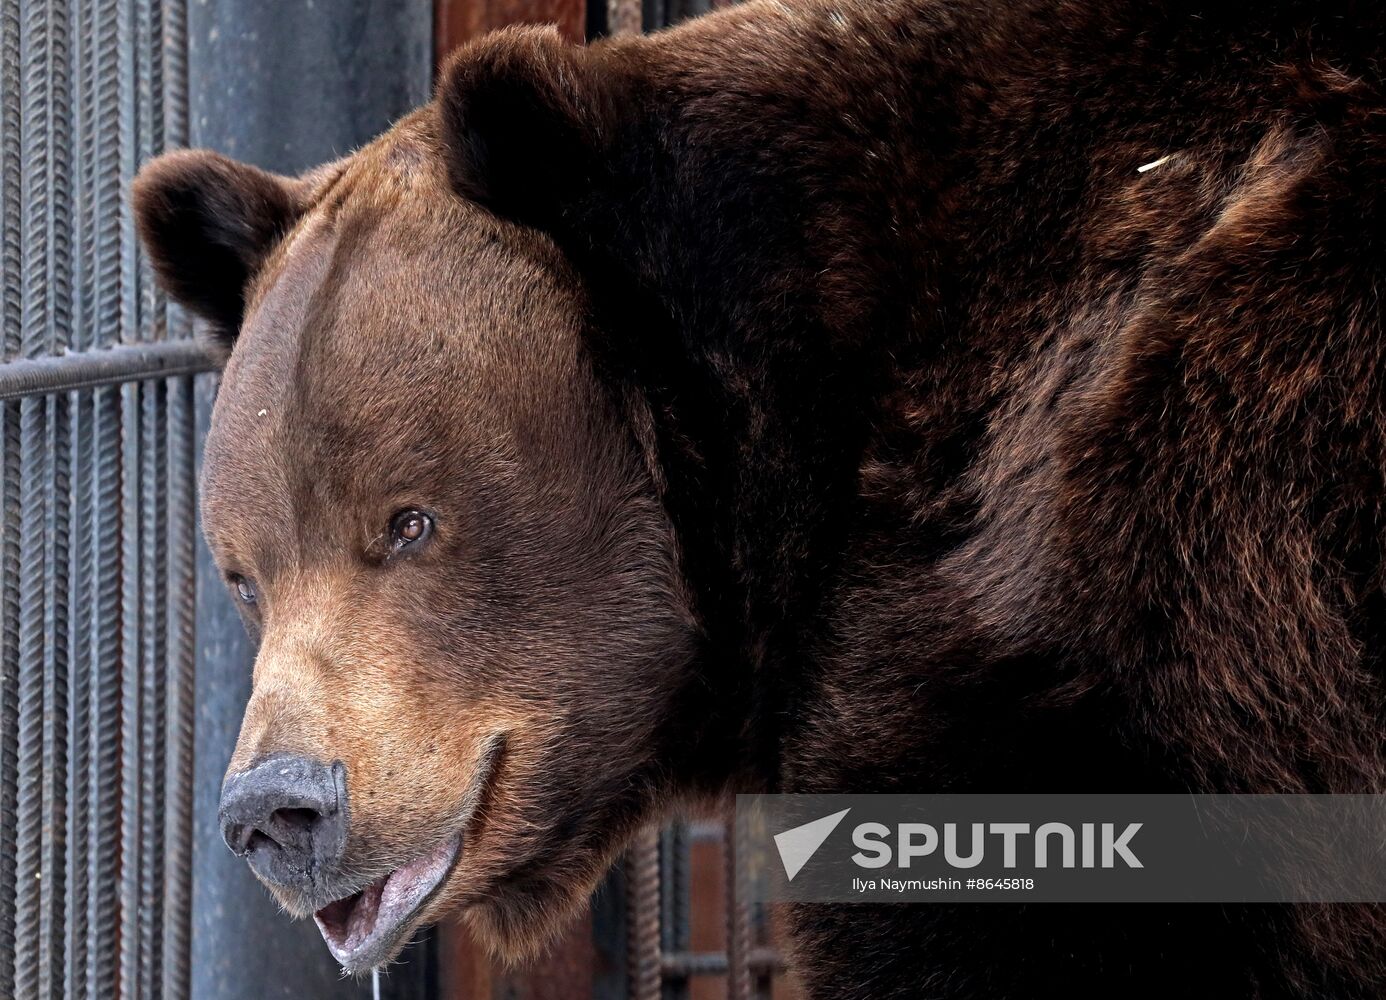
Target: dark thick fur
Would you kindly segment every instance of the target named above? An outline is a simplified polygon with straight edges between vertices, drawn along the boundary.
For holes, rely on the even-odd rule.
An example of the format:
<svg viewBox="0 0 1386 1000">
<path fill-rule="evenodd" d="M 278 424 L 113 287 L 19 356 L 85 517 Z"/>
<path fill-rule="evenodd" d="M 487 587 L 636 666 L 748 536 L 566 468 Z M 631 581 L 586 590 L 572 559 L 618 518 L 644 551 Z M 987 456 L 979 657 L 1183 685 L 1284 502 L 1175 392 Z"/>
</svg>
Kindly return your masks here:
<svg viewBox="0 0 1386 1000">
<path fill-rule="evenodd" d="M 674 796 L 725 791 L 1384 791 L 1383 544 L 1386 462 L 1386 339 L 1383 335 L 1386 14 L 1366 3 L 808 1 L 750 3 L 662 35 L 570 48 L 545 31 L 502 32 L 463 50 L 447 71 L 435 106 L 441 145 L 455 189 L 504 218 L 547 233 L 568 259 L 588 305 L 587 351 L 648 455 L 702 637 L 651 750 Z M 793 914 L 797 965 L 815 998 L 1215 997 L 1368 999 L 1386 982 L 1386 918 L 1378 906 L 803 907 Z"/>
<path fill-rule="evenodd" d="M 1382 662 L 1383 336 L 1381 14 L 1363 4 L 812 3 L 789 15 L 753 6 L 659 42 L 613 46 L 588 57 L 524 35 L 463 55 L 452 73 L 459 152 L 514 142 L 493 201 L 555 232 L 598 291 L 600 349 L 615 377 L 650 401 L 667 490 L 709 637 L 707 703 L 686 716 L 745 736 L 709 779 L 750 764 L 765 787 L 787 790 L 1059 790 L 1382 791 Z M 930 908 L 803 909 L 796 917 L 800 961 L 819 996 L 1238 996 L 1377 996 L 1385 971 L 1380 910 L 1225 907 Z M 562 129 L 526 130 L 527 89 L 543 108 L 569 108 L 593 138 L 584 161 L 533 148 Z M 562 58 L 588 98 L 545 93 Z M 517 184 L 525 169 L 598 167 Z M 505 122 L 519 134 L 464 138 Z M 505 105 L 493 124 L 474 102 Z M 557 214 L 548 200 L 572 184 Z"/>
</svg>

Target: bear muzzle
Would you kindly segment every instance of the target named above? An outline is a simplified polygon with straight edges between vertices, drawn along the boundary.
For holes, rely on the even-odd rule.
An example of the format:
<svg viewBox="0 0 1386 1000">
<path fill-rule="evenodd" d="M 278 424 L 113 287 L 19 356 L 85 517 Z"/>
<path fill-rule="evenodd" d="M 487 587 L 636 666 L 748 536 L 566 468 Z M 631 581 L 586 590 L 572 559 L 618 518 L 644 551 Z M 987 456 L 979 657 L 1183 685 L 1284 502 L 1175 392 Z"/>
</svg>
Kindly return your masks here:
<svg viewBox="0 0 1386 1000">
<path fill-rule="evenodd" d="M 461 853 L 461 821 L 455 834 L 384 875 L 364 885 L 346 857 L 349 828 L 347 772 L 343 761 L 325 764 L 302 755 L 279 752 L 225 778 L 219 813 L 223 838 L 233 854 L 246 859 L 255 875 L 274 890 L 293 912 L 312 915 L 330 951 L 346 972 L 360 973 L 387 962 L 402 946 L 416 919 L 450 875 Z M 465 811 L 469 815 L 494 764 L 495 746 L 484 757 Z"/>
</svg>

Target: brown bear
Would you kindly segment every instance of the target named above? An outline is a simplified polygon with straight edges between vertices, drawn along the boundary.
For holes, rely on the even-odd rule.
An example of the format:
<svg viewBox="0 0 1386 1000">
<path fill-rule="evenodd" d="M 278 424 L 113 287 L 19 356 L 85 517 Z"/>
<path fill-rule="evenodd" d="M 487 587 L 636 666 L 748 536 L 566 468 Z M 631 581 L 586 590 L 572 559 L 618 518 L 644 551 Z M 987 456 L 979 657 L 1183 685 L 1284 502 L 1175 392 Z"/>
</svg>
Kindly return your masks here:
<svg viewBox="0 0 1386 1000">
<path fill-rule="evenodd" d="M 657 34 L 571 47 L 549 30 L 508 30 L 471 44 L 445 70 L 435 99 L 359 153 L 294 180 L 202 152 L 170 153 L 143 170 L 133 192 L 142 237 L 165 288 L 214 324 L 230 352 L 207 444 L 202 498 L 206 537 L 259 645 L 252 698 L 223 792 L 223 832 L 292 914 L 313 914 L 342 966 L 357 972 L 389 960 L 416 926 L 459 910 L 501 956 L 531 955 L 577 909 L 634 830 L 685 804 L 740 791 L 1381 791 L 1386 780 L 1382 531 L 1386 531 L 1386 217 L 1386 12 L 1351 0 L 1230 4 L 1168 0 L 760 0 Z M 812 997 L 1378 997 L 1386 980 L 1386 923 L 1380 906 L 999 906 L 800 906 L 791 913 L 795 962 Z"/>
</svg>

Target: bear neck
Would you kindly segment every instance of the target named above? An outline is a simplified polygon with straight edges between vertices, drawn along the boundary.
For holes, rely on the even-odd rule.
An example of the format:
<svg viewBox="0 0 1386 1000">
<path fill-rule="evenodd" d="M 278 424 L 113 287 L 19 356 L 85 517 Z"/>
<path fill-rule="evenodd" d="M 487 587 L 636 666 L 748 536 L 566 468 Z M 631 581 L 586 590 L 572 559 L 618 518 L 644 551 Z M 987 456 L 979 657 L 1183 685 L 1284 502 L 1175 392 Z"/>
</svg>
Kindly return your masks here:
<svg viewBox="0 0 1386 1000">
<path fill-rule="evenodd" d="M 699 732 L 675 736 L 709 785 L 731 773 L 741 785 L 780 786 L 784 722 L 806 696 L 858 499 L 859 467 L 878 401 L 887 383 L 888 345 L 907 336 L 911 321 L 927 309 L 928 259 L 899 235 L 923 231 L 924 161 L 911 135 L 897 134 L 901 107 L 915 98 L 917 81 L 849 80 L 821 65 L 831 54 L 810 43 L 781 57 L 794 71 L 772 76 L 751 61 L 723 62 L 728 41 L 700 52 L 696 32 L 683 30 L 638 43 L 660 48 L 638 120 L 623 123 L 608 187 L 571 212 L 571 253 L 587 281 L 595 312 L 593 350 L 599 369 L 640 411 L 663 500 L 680 542 L 682 567 L 707 639 L 697 678 Z M 836 80 L 805 97 L 808 79 Z"/>
</svg>

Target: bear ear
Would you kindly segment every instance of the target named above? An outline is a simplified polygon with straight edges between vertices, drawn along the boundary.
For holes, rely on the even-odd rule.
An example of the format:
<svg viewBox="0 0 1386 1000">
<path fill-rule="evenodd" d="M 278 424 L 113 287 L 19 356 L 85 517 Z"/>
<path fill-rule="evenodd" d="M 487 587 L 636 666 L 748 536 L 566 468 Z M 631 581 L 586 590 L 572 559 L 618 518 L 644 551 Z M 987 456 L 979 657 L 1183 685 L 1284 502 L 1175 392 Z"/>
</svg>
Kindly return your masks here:
<svg viewBox="0 0 1386 1000">
<path fill-rule="evenodd" d="M 242 321 L 247 287 L 279 240 L 287 233 L 304 209 L 301 183 L 204 150 L 181 150 L 161 156 L 142 167 L 132 186 L 132 201 L 138 233 L 152 263 L 158 282 L 173 299 L 214 324 L 217 338 L 227 348 L 234 341 Z"/>
<path fill-rule="evenodd" d="M 460 194 L 507 218 L 553 232 L 563 225 L 565 214 L 579 197 L 591 192 L 604 168 L 602 151 L 615 119 L 612 81 L 603 73 L 590 49 L 565 41 L 554 28 L 509 28 L 489 35 L 460 50 L 444 68 L 436 96 L 441 132 L 451 183 Z"/>
</svg>

